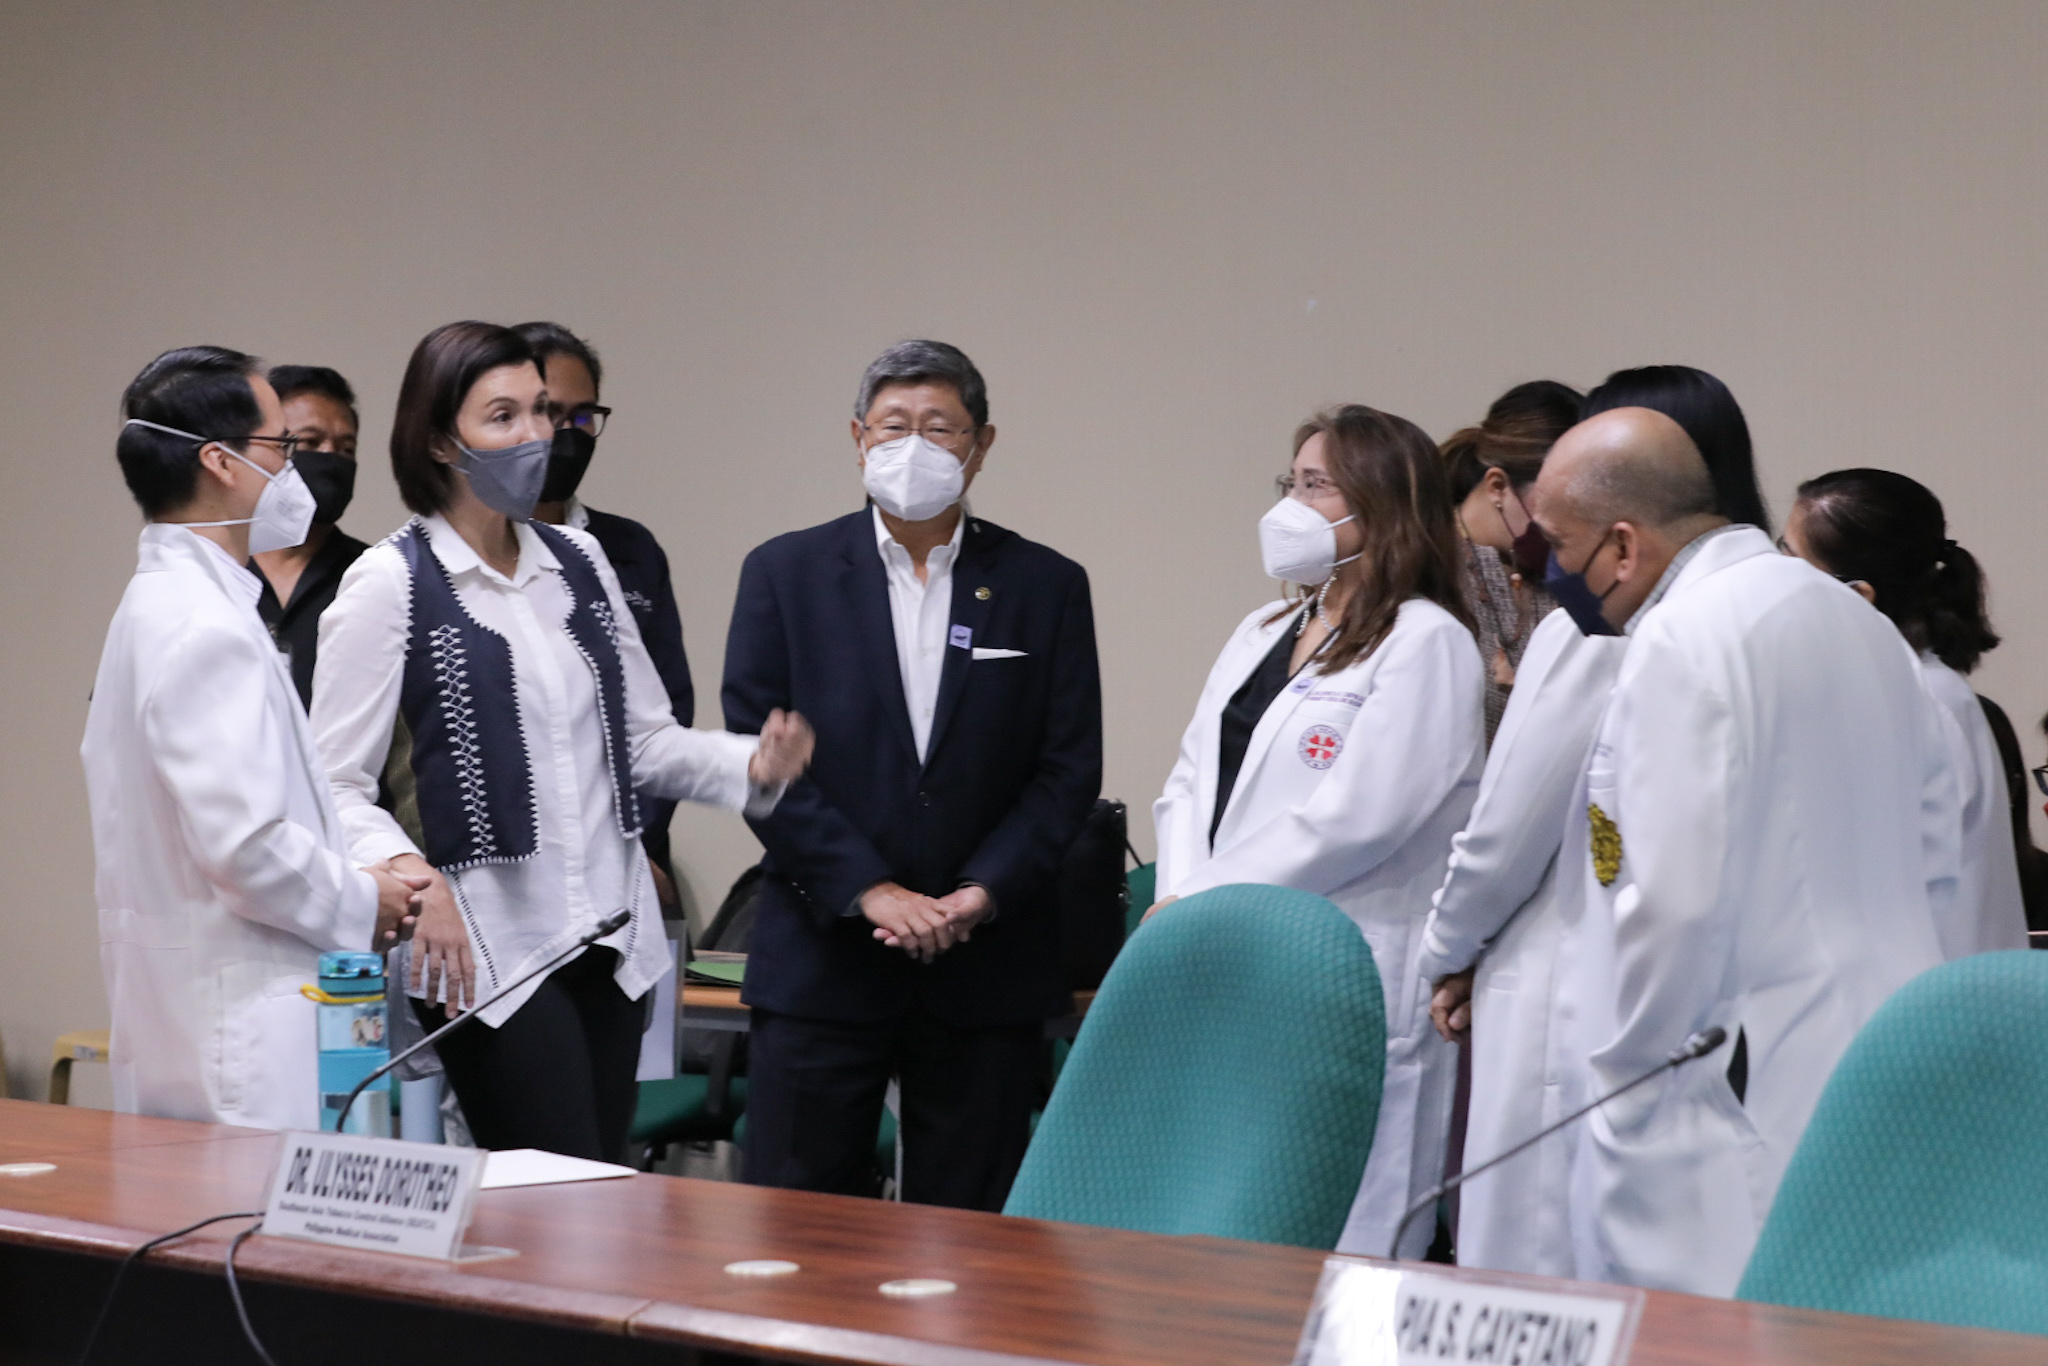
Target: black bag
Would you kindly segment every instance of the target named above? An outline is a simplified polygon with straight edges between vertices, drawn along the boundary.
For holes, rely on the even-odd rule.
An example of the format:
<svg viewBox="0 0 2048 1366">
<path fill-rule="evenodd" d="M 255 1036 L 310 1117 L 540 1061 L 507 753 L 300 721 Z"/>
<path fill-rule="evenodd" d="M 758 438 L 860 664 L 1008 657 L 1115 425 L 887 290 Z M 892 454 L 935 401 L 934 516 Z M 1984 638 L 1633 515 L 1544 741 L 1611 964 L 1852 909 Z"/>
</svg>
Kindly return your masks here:
<svg viewBox="0 0 2048 1366">
<path fill-rule="evenodd" d="M 1065 984 L 1071 991 L 1097 988 L 1123 945 L 1128 904 L 1125 864 L 1127 841 L 1127 810 L 1121 801 L 1099 798 L 1067 853 L 1058 874 L 1056 892 Z"/>
<path fill-rule="evenodd" d="M 747 953 L 748 951 L 765 873 L 758 862 L 744 871 L 728 891 L 696 947 L 708 951 Z"/>
</svg>

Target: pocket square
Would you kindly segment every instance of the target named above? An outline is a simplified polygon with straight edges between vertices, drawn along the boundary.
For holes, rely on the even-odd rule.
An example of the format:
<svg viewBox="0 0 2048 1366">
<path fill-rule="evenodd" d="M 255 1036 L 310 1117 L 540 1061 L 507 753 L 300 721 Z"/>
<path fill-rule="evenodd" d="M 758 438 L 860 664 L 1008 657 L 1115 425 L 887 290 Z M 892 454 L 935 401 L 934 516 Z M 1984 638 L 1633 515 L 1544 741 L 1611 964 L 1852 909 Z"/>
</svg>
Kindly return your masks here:
<svg viewBox="0 0 2048 1366">
<path fill-rule="evenodd" d="M 1018 650 L 975 647 L 972 650 L 972 660 L 977 661 L 1024 657 L 1027 652 Z"/>
</svg>

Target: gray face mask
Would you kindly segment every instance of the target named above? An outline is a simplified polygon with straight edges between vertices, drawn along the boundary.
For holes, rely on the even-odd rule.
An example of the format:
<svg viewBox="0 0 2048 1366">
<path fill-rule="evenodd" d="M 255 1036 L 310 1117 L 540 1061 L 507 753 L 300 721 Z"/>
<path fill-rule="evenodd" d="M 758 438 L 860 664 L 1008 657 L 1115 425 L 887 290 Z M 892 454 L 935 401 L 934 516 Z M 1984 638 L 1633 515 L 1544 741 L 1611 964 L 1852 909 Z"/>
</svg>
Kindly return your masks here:
<svg viewBox="0 0 2048 1366">
<path fill-rule="evenodd" d="M 549 438 L 493 450 L 474 450 L 455 442 L 459 457 L 455 466 L 469 478 L 473 492 L 487 507 L 517 522 L 530 521 L 546 480 L 553 441 Z"/>
</svg>

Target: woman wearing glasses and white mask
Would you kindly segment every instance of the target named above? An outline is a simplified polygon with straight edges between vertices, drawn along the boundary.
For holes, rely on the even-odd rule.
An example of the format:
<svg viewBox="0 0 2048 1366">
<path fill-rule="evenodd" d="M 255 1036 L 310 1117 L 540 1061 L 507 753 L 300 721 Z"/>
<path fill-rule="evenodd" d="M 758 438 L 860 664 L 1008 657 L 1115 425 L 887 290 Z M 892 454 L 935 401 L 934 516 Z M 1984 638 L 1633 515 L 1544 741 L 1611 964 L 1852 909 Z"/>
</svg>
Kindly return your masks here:
<svg viewBox="0 0 2048 1366">
<path fill-rule="evenodd" d="M 765 813 L 808 762 L 811 734 L 800 718 L 776 714 L 756 739 L 678 725 L 608 560 L 588 533 L 532 522 L 554 439 L 545 385 L 529 344 L 509 328 L 469 321 L 438 328 L 416 348 L 401 387 L 391 438 L 394 474 L 415 519 L 356 561 L 322 622 L 313 725 L 353 850 L 430 879 L 413 939 L 409 988 L 420 1024 L 431 1026 L 541 966 L 622 909 L 628 923 L 541 978 L 494 1002 L 436 1047 L 476 1142 L 487 1148 L 535 1147 L 591 1159 L 618 1160 L 632 1115 L 644 998 L 670 966 L 650 873 L 639 846 L 642 795 Z M 423 848 L 376 801 L 399 720 L 409 738 Z"/>
<path fill-rule="evenodd" d="M 1230 883 L 1281 884 L 1327 897 L 1358 922 L 1374 953 L 1389 1017 L 1385 1082 L 1370 1159 L 1339 1249 L 1383 1255 L 1404 1208 L 1442 1177 L 1456 1055 L 1430 1026 L 1428 992 L 1415 970 L 1420 930 L 1476 790 L 1484 760 L 1483 671 L 1460 586 L 1460 548 L 1438 449 L 1414 423 L 1358 405 L 1347 405 L 1302 424 L 1281 500 L 1258 525 L 1266 572 L 1296 587 L 1296 596 L 1254 610 L 1236 629 L 1209 675 L 1164 794 L 1154 806 L 1161 906 L 1194 893 Z M 1423 1252 L 1435 1230 L 1417 1220 L 1402 1251 Z"/>
</svg>

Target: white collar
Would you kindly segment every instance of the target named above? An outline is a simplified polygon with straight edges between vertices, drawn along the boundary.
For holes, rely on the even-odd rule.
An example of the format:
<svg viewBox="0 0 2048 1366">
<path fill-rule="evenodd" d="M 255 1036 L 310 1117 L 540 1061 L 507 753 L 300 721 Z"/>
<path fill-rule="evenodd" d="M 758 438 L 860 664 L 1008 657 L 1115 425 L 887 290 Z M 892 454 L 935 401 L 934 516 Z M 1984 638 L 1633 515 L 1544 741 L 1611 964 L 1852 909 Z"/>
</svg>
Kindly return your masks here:
<svg viewBox="0 0 2048 1366">
<path fill-rule="evenodd" d="M 1680 549 L 1662 575 L 1650 595 L 1624 626 L 1624 634 L 1633 635 L 1652 609 L 1672 593 L 1735 562 L 1765 553 L 1776 553 L 1766 533 L 1747 523 L 1730 523 L 1707 531 Z M 1713 552 L 1704 554 L 1711 544 Z"/>
<path fill-rule="evenodd" d="M 908 554 L 907 548 L 901 546 L 889 531 L 878 507 L 870 505 L 878 549 L 886 563 L 889 553 L 889 547 L 894 546 Z M 968 514 L 963 504 L 954 532 L 943 547 L 934 547 L 933 554 L 942 549 L 948 551 L 948 561 L 956 554 L 961 546 Z"/>
<path fill-rule="evenodd" d="M 572 494 L 565 504 L 563 520 L 562 524 L 578 530 L 587 530 L 590 518 L 589 510 Z"/>
<path fill-rule="evenodd" d="M 527 523 L 513 522 L 519 560 L 510 580 L 485 562 L 445 517 L 437 513 L 419 519 L 428 534 L 429 544 L 451 578 L 466 572 L 477 572 L 488 578 L 522 588 L 542 571 L 560 571 L 560 565 L 555 555 Z"/>
<path fill-rule="evenodd" d="M 224 587 L 245 598 L 252 609 L 261 598 L 263 582 L 248 566 L 236 562 L 229 553 L 215 542 L 182 524 L 152 521 L 144 526 L 140 539 L 146 559 L 151 548 L 163 555 L 182 555 L 193 558 L 210 570 Z"/>
</svg>

